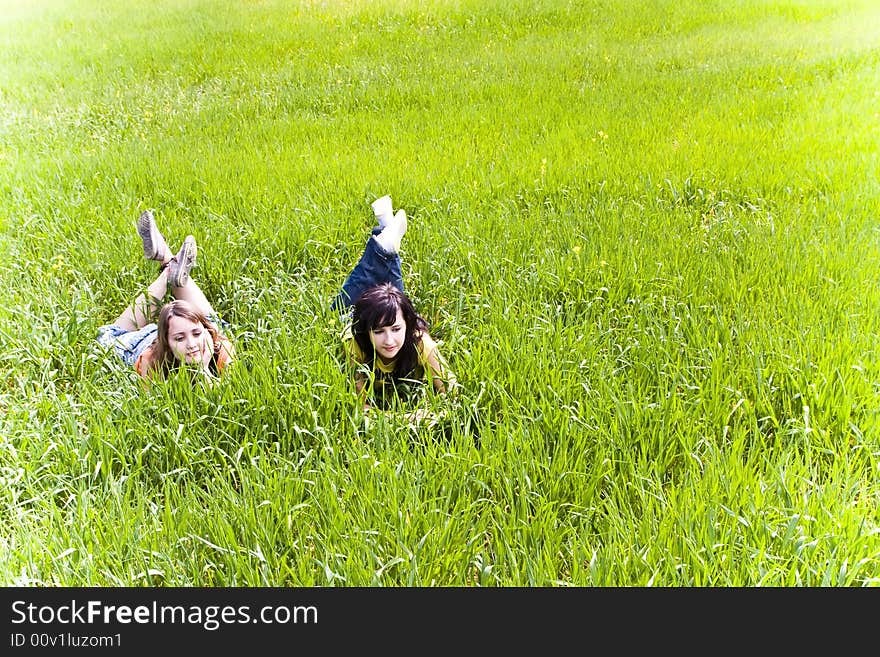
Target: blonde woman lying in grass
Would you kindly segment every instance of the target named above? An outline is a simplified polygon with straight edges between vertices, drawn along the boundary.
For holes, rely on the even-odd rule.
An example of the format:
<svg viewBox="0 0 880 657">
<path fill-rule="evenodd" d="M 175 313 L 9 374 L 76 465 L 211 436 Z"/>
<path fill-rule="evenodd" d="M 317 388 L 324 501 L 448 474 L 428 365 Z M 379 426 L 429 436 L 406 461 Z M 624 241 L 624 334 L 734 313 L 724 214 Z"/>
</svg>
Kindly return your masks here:
<svg viewBox="0 0 880 657">
<path fill-rule="evenodd" d="M 222 373 L 234 357 L 234 346 L 221 331 L 216 313 L 202 291 L 189 275 L 196 259 L 197 247 L 193 236 L 187 236 L 177 254 L 172 253 L 157 226 L 152 213 L 148 210 L 141 214 L 138 223 L 138 231 L 143 243 L 145 258 L 160 262 L 159 275 L 113 323 L 100 327 L 97 341 L 102 345 L 113 348 L 116 355 L 127 365 L 132 366 L 144 379 L 163 378 L 181 365 L 214 378 Z M 173 301 L 162 304 L 170 288 Z"/>
</svg>

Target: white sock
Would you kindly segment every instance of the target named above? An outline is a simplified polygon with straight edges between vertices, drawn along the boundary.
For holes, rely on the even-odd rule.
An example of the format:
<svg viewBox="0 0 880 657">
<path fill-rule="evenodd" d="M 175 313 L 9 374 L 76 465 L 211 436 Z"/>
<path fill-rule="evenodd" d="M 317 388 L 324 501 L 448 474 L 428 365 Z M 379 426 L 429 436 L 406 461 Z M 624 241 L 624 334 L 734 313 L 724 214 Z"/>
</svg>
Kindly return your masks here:
<svg viewBox="0 0 880 657">
<path fill-rule="evenodd" d="M 398 253 L 399 251 L 402 238 L 407 228 L 407 220 L 405 211 L 401 208 L 393 217 L 388 220 L 381 232 L 373 237 L 386 252 L 391 253 Z"/>
<path fill-rule="evenodd" d="M 380 227 L 384 229 L 392 218 L 393 216 L 392 204 L 390 196 L 387 195 L 377 199 L 371 204 L 377 221 Z"/>
<path fill-rule="evenodd" d="M 408 227 L 407 216 L 404 209 L 399 209 L 395 214 L 393 218 L 393 224 L 396 227 L 398 247 L 399 249 L 399 244 Z"/>
<path fill-rule="evenodd" d="M 395 238 L 393 230 L 389 230 L 388 225 L 379 233 L 371 237 L 383 248 L 381 249 L 390 254 L 397 253 L 399 250 L 399 240 Z"/>
</svg>

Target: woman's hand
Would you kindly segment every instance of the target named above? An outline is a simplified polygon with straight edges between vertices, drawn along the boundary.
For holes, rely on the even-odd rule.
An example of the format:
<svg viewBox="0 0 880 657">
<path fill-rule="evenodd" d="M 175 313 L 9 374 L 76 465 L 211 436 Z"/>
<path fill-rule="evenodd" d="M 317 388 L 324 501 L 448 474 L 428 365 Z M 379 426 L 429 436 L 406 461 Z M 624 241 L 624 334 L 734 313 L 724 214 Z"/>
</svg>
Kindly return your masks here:
<svg viewBox="0 0 880 657">
<path fill-rule="evenodd" d="M 436 412 L 426 408 L 420 408 L 406 414 L 405 418 L 413 429 L 421 427 L 432 428 L 438 424 L 447 414 L 445 410 L 438 411 Z"/>
</svg>

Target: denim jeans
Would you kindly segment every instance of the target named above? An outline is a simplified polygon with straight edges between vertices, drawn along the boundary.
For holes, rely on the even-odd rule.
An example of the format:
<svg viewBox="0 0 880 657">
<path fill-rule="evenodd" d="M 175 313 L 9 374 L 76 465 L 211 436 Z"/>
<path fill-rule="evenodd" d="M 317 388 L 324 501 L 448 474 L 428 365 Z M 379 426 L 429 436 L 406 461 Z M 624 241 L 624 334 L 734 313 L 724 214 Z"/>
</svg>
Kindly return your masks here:
<svg viewBox="0 0 880 657">
<path fill-rule="evenodd" d="M 362 293 L 372 286 L 383 283 L 391 283 L 402 292 L 404 291 L 400 258 L 398 253 L 387 253 L 372 236 L 368 240 L 360 259 L 346 279 L 341 290 L 335 299 L 331 307 L 343 313 L 350 308 Z M 378 226 L 372 229 L 372 235 L 377 235 L 382 229 Z"/>
</svg>

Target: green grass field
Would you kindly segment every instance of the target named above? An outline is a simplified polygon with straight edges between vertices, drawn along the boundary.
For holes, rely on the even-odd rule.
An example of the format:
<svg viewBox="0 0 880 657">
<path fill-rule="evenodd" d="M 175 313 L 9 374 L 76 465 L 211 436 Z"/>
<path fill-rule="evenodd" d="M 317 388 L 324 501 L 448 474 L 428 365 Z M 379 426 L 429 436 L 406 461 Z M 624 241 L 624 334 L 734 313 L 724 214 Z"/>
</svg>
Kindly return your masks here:
<svg viewBox="0 0 880 657">
<path fill-rule="evenodd" d="M 0 579 L 6 586 L 873 586 L 880 583 L 880 228 L 880 7 L 873 1 L 504 0 L 190 1 L 0 0 Z M 457 400 L 426 399 L 449 418 L 440 428 L 412 428 L 393 414 L 364 425 L 328 304 L 359 255 L 374 219 L 368 203 L 387 192 L 411 218 L 402 249 L 406 286 L 464 387 Z M 199 262 L 192 274 L 233 329 L 240 360 L 219 385 L 204 390 L 177 376 L 149 390 L 94 342 L 97 327 L 113 320 L 156 272 L 144 257 L 134 222 L 149 207 L 174 247 L 190 232 L 199 240 Z"/>
</svg>

